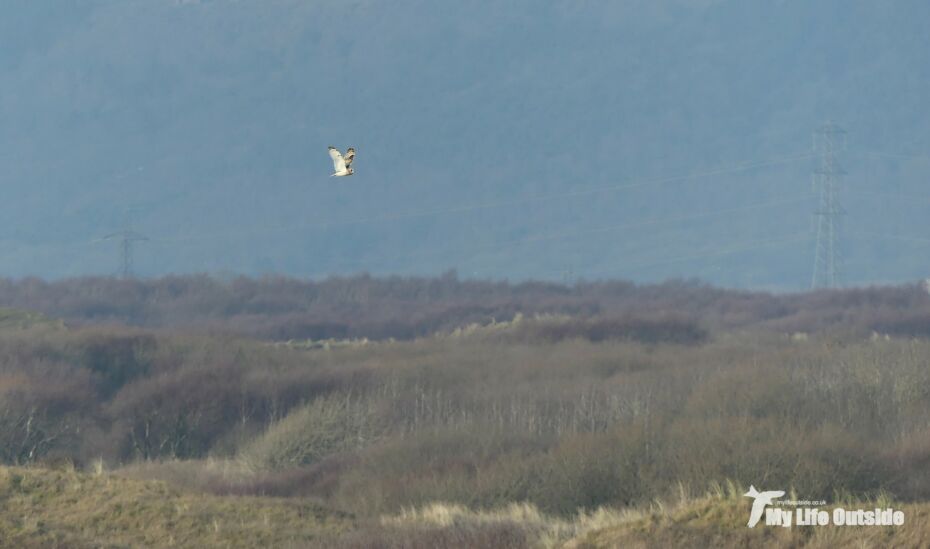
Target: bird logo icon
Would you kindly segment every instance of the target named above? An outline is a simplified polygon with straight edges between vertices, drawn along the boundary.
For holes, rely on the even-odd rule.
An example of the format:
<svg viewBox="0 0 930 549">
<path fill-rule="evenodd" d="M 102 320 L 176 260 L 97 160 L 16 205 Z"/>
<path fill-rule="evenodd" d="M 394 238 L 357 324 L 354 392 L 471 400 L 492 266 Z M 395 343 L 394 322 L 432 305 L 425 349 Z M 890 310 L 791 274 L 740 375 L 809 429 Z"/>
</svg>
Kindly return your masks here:
<svg viewBox="0 0 930 549">
<path fill-rule="evenodd" d="M 771 505 L 774 499 L 785 496 L 785 491 L 771 491 L 759 492 L 751 485 L 749 491 L 743 495 L 754 499 L 750 516 L 747 526 L 751 528 L 757 524 L 761 518 L 766 506 Z"/>
</svg>

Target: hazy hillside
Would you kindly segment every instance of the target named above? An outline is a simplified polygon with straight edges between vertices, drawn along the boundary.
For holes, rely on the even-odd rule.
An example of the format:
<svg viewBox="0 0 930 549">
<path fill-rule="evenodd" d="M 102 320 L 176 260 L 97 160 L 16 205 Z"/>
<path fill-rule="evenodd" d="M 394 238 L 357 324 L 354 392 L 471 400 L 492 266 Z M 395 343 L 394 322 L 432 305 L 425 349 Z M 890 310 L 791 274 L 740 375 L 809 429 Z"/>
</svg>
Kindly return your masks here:
<svg viewBox="0 0 930 549">
<path fill-rule="evenodd" d="M 550 278 L 622 276 L 638 280 L 691 275 L 728 285 L 797 288 L 809 283 L 812 251 L 810 180 L 813 158 L 802 158 L 715 176 L 603 189 L 807 153 L 812 127 L 831 117 L 849 130 L 846 228 L 859 234 L 846 243 L 847 281 L 899 280 L 925 277 L 926 180 L 930 159 L 875 155 L 875 151 L 916 156 L 930 152 L 928 38 L 924 28 L 930 9 L 925 2 L 583 2 L 330 2 L 283 0 L 257 2 L 150 0 L 48 1 L 3 6 L 0 18 L 0 170 L 0 273 L 13 276 L 112 273 L 116 268 L 116 243 L 92 241 L 125 225 L 130 207 L 135 227 L 153 240 L 139 245 L 136 269 L 147 276 L 172 272 L 282 272 L 301 276 L 356 272 L 438 273 L 452 267 L 467 275 Z M 357 176 L 341 181 L 329 179 L 328 144 L 359 148 Z"/>
</svg>

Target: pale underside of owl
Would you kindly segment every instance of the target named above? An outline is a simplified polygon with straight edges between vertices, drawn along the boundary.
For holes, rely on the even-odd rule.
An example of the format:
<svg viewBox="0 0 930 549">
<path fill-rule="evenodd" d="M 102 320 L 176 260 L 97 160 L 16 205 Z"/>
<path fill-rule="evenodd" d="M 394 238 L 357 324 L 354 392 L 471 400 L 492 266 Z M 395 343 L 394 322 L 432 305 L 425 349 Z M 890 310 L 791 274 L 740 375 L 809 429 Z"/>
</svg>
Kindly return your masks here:
<svg viewBox="0 0 930 549">
<path fill-rule="evenodd" d="M 354 174 L 354 170 L 351 166 L 355 156 L 355 149 L 350 147 L 343 156 L 339 150 L 332 146 L 328 147 L 329 154 L 333 161 L 334 167 L 334 172 L 331 176 L 341 177 L 344 176 L 350 176 Z"/>
</svg>

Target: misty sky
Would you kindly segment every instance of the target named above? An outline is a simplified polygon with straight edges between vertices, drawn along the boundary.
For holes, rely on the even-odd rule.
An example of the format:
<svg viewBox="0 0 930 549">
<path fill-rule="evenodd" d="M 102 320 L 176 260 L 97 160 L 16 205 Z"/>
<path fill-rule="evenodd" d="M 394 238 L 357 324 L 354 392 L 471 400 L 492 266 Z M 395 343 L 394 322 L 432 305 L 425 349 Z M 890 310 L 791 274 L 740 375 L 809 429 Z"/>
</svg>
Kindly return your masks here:
<svg viewBox="0 0 930 549">
<path fill-rule="evenodd" d="M 211 0 L 22 0 L 2 3 L 0 14 L 0 276 L 114 274 L 118 268 L 118 243 L 99 238 L 129 226 L 151 239 L 136 246 L 135 269 L 141 276 L 197 272 L 320 276 L 355 273 L 433 274 L 456 268 L 461 277 L 572 279 L 618 277 L 642 281 L 692 277 L 736 287 L 800 289 L 810 284 L 814 250 L 811 131 L 830 118 L 850 132 L 839 159 L 848 174 L 843 183 L 843 279 L 848 284 L 913 280 L 929 276 L 930 128 L 929 4 L 925 2 L 808 1 L 444 2 L 411 1 Z M 333 179 L 326 146 L 358 148 L 355 177 Z"/>
</svg>

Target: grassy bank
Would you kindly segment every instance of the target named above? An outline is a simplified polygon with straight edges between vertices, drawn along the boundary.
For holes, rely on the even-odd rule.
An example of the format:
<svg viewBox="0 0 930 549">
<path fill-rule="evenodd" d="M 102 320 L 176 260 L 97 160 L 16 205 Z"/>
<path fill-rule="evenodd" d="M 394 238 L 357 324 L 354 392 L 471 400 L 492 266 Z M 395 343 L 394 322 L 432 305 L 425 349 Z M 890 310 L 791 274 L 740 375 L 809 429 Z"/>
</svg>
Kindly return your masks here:
<svg viewBox="0 0 930 549">
<path fill-rule="evenodd" d="M 304 547 L 327 535 L 350 529 L 351 519 L 345 514 L 330 510 L 318 503 L 308 500 L 249 497 L 219 497 L 187 493 L 158 481 L 136 481 L 104 473 L 98 475 L 65 470 L 32 469 L 2 467 L 0 475 L 0 547 L 196 547 Z"/>
<path fill-rule="evenodd" d="M 80 473 L 72 470 L 4 467 L 0 469 L 0 547 L 266 547 L 300 547 L 412 549 L 481 548 L 563 548 L 568 549 L 630 547 L 786 547 L 820 549 L 836 547 L 923 547 L 930 536 L 930 504 L 845 500 L 841 504 L 848 509 L 892 506 L 905 512 L 905 524 L 897 527 L 783 527 L 758 525 L 752 529 L 745 527 L 751 504 L 740 487 L 728 484 L 696 498 L 681 491 L 676 497 L 633 508 L 614 509 L 606 507 L 559 516 L 544 513 L 530 503 L 513 503 L 481 511 L 461 505 L 435 502 L 374 518 L 359 518 L 336 511 L 310 499 L 204 495 L 175 488 L 161 482 L 133 480 L 109 473 Z M 834 505 L 829 504 L 821 508 L 830 512 Z"/>
</svg>

